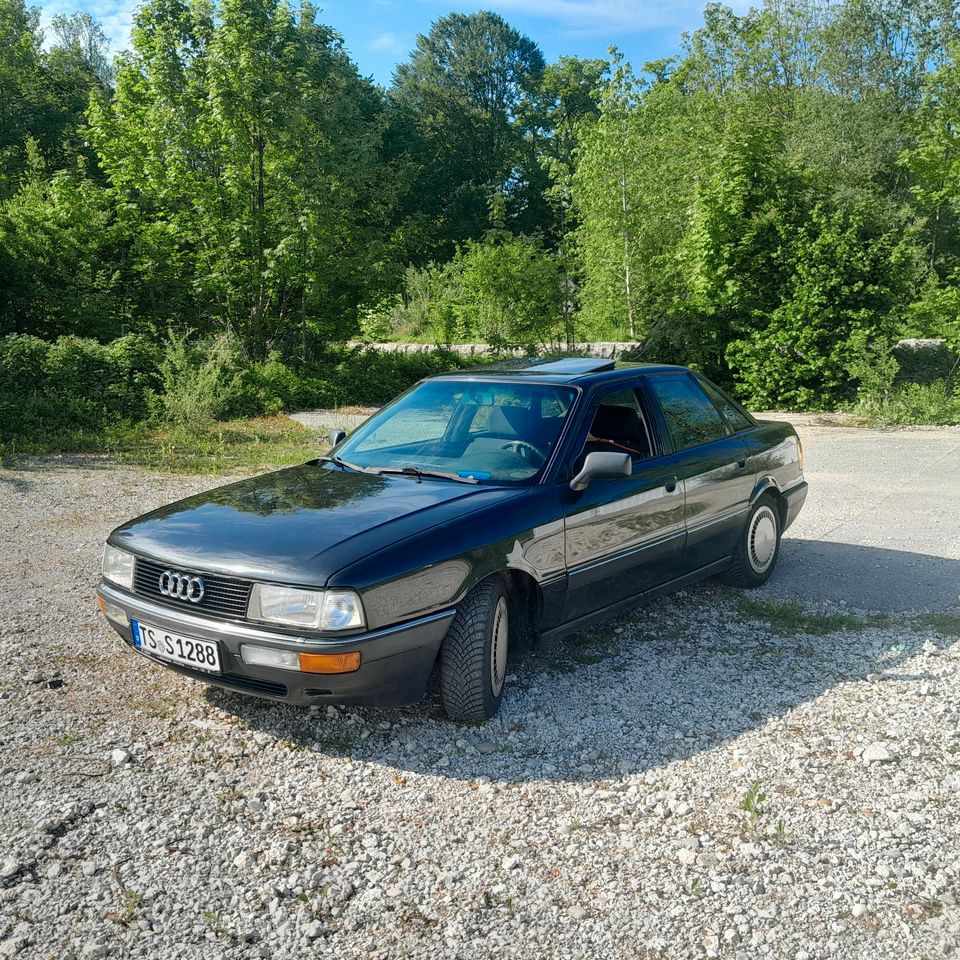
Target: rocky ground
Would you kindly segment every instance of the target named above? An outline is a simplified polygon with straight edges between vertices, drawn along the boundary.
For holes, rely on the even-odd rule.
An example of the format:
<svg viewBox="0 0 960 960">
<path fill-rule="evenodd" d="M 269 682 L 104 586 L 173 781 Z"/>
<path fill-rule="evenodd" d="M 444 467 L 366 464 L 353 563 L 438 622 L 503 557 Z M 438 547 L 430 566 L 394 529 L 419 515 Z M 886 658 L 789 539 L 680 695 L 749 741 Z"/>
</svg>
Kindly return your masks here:
<svg viewBox="0 0 960 960">
<path fill-rule="evenodd" d="M 208 689 L 137 657 L 102 622 L 92 601 L 102 541 L 115 522 L 217 481 L 137 472 L 96 460 L 47 459 L 0 475 L 0 957 L 298 958 L 312 956 L 594 958 L 925 958 L 960 955 L 960 622 L 955 611 L 870 613 L 822 598 L 802 605 L 782 599 L 783 587 L 746 598 L 711 583 L 515 663 L 502 713 L 483 728 L 450 725 L 434 700 L 403 710 L 289 708 Z"/>
</svg>

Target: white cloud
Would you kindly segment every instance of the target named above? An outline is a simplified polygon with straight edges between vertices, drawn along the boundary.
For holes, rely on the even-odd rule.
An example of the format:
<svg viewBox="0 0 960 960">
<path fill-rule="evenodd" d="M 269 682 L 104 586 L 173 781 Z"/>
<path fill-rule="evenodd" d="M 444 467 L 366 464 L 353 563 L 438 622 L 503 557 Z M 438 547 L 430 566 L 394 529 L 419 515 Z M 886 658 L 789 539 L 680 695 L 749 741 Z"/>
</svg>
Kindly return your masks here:
<svg viewBox="0 0 960 960">
<path fill-rule="evenodd" d="M 49 34 L 49 25 L 55 15 L 62 14 L 71 14 L 80 9 L 90 14 L 95 20 L 99 21 L 114 53 L 130 47 L 130 31 L 135 10 L 140 4 L 141 0 L 89 0 L 83 3 L 72 0 L 51 0 L 40 4 L 41 12 L 41 25 Z"/>
<path fill-rule="evenodd" d="M 393 32 L 386 32 L 376 37 L 370 42 L 368 46 L 371 51 L 377 53 L 385 53 L 398 54 L 404 52 L 404 47 L 398 37 Z"/>
<path fill-rule="evenodd" d="M 661 28 L 689 29 L 702 22 L 702 15 L 706 0 L 485 0 L 484 7 L 508 13 L 517 12 L 543 18 L 568 34 L 595 36 L 612 33 L 630 34 Z M 751 4 L 749 0 L 734 0 L 729 4 L 736 12 L 745 12 Z"/>
</svg>

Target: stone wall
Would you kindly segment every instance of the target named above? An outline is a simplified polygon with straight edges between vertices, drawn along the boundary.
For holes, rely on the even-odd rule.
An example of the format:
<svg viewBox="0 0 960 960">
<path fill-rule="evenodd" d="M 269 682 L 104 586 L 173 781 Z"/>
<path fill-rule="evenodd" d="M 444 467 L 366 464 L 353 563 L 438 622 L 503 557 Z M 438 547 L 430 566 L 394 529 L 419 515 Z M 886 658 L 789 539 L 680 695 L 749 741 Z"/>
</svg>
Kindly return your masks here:
<svg viewBox="0 0 960 960">
<path fill-rule="evenodd" d="M 958 356 L 943 339 L 905 339 L 898 342 L 893 350 L 893 355 L 901 366 L 897 376 L 897 382 L 927 383 L 945 378 L 957 373 Z"/>
<path fill-rule="evenodd" d="M 613 358 L 625 351 L 629 351 L 636 348 L 637 344 L 626 342 L 596 342 L 594 343 L 579 343 L 572 346 L 570 352 L 600 358 Z M 359 341 L 352 341 L 349 346 L 363 346 L 380 351 L 412 354 L 433 352 L 441 348 L 434 344 L 423 343 L 391 342 L 365 344 Z M 490 345 L 478 343 L 444 345 L 442 348 L 464 356 L 487 356 L 493 352 Z M 508 354 L 520 357 L 527 355 L 523 349 L 498 349 L 495 353 L 499 356 Z"/>
</svg>

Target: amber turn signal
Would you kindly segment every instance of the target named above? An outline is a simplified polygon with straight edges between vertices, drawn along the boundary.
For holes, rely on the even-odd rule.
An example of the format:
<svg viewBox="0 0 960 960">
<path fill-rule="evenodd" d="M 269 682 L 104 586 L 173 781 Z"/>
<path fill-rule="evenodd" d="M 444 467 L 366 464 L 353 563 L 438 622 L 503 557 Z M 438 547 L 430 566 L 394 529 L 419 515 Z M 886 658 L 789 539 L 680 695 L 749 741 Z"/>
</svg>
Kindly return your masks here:
<svg viewBox="0 0 960 960">
<path fill-rule="evenodd" d="M 105 603 L 102 597 L 98 593 L 97 598 L 97 604 L 101 614 L 106 615 Z"/>
<path fill-rule="evenodd" d="M 353 672 L 360 668 L 361 656 L 359 651 L 337 654 L 319 654 L 299 653 L 299 659 L 300 671 L 321 674 L 339 674 Z"/>
</svg>

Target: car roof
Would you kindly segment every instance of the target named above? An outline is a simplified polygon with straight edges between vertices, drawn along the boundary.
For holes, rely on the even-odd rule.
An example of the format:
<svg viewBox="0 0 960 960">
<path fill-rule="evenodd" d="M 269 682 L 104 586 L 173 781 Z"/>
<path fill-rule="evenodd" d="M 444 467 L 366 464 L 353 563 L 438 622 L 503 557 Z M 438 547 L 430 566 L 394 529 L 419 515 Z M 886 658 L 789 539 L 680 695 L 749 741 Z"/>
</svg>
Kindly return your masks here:
<svg viewBox="0 0 960 960">
<path fill-rule="evenodd" d="M 586 387 L 599 382 L 615 382 L 641 374 L 662 371 L 687 372 L 688 368 L 675 365 L 615 361 L 609 358 L 597 358 L 568 357 L 551 360 L 533 359 L 508 360 L 435 375 L 429 379 L 473 380 L 515 378 L 534 383 L 569 384 Z"/>
</svg>

